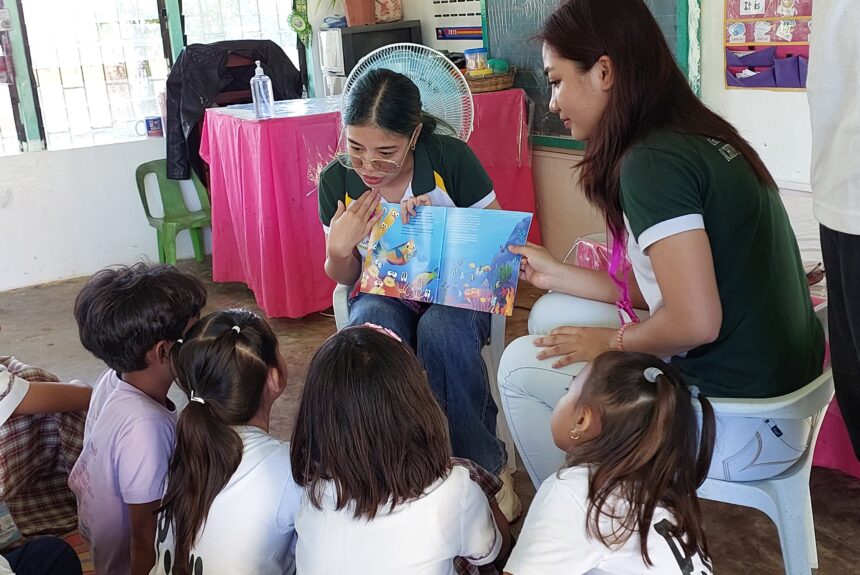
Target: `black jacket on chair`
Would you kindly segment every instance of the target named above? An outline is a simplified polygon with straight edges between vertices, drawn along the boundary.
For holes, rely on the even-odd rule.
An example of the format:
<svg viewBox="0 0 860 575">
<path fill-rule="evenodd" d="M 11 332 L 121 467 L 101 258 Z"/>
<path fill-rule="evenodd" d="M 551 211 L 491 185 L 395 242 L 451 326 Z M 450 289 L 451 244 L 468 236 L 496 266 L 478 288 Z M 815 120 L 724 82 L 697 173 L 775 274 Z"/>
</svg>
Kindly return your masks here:
<svg viewBox="0 0 860 575">
<path fill-rule="evenodd" d="M 248 90 L 251 77 L 255 74 L 253 67 L 227 68 L 228 56 L 232 53 L 246 57 L 253 61 L 259 60 L 266 74 L 271 80 L 275 100 L 295 99 L 302 97 L 302 78 L 301 73 L 277 44 L 269 40 L 237 40 L 217 42 L 210 44 L 192 44 L 183 49 L 171 70 L 167 82 L 167 116 L 165 120 L 166 142 L 167 174 L 170 179 L 189 179 L 192 160 L 199 159 L 199 143 L 190 146 L 189 137 L 197 123 L 202 120 L 206 108 L 211 107 L 219 94 L 226 91 Z"/>
</svg>

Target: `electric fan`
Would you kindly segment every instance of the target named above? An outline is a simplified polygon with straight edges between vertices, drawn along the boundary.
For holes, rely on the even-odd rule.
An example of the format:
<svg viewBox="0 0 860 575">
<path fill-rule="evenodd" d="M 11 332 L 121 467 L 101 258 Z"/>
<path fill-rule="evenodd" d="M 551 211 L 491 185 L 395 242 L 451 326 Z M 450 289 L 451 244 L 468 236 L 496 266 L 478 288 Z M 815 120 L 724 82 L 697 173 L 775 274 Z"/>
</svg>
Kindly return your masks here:
<svg viewBox="0 0 860 575">
<path fill-rule="evenodd" d="M 346 81 L 342 99 L 342 106 L 346 105 L 352 88 L 358 78 L 367 71 L 375 69 L 388 69 L 406 76 L 414 82 L 420 91 L 423 111 L 440 120 L 436 133 L 452 136 L 467 142 L 473 128 L 473 103 L 472 96 L 465 78 L 452 62 L 441 53 L 426 46 L 410 43 L 396 43 L 377 49 L 360 60 L 350 73 Z"/>
</svg>

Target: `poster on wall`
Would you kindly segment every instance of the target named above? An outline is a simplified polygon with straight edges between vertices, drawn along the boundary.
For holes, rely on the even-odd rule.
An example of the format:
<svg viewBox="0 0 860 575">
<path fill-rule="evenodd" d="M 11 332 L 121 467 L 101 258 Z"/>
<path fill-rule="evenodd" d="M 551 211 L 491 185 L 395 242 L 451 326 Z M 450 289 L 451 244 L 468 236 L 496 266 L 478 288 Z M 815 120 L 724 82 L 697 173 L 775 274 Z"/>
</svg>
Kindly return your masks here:
<svg viewBox="0 0 860 575">
<path fill-rule="evenodd" d="M 730 88 L 783 90 L 805 90 L 809 52 L 809 44 L 812 32 L 812 0 L 725 0 L 725 44 L 726 86 Z"/>
</svg>

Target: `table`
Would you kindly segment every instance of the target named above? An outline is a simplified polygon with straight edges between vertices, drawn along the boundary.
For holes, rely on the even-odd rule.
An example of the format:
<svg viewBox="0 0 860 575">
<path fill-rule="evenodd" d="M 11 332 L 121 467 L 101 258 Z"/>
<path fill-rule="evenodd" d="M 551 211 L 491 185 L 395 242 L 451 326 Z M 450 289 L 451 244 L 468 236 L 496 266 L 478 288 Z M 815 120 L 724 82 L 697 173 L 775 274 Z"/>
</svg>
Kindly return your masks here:
<svg viewBox="0 0 860 575">
<path fill-rule="evenodd" d="M 200 155 L 209 164 L 212 213 L 213 280 L 217 282 L 243 282 L 254 292 L 255 298 L 268 317 L 300 317 L 331 307 L 334 284 L 324 273 L 325 239 L 318 216 L 317 187 L 318 175 L 334 156 L 340 129 L 340 97 L 275 102 L 275 118 L 256 121 L 251 105 L 207 109 L 202 131 Z M 474 131 L 469 143 L 493 180 L 499 202 L 506 209 L 535 213 L 535 200 L 528 135 L 528 108 L 525 93 L 518 89 L 474 95 L 475 109 Z M 538 223 L 533 223 L 530 240 L 540 242 Z"/>
</svg>

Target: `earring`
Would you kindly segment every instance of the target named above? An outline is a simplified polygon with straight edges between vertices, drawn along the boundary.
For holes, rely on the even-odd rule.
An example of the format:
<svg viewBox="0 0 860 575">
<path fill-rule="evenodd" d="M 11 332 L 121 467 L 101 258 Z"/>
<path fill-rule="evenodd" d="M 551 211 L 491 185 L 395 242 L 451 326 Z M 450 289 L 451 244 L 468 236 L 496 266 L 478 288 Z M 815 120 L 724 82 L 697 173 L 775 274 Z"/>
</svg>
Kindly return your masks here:
<svg viewBox="0 0 860 575">
<path fill-rule="evenodd" d="M 577 430 L 571 430 L 569 434 L 570 438 L 575 441 L 579 440 L 581 436 L 581 432 Z"/>
</svg>

